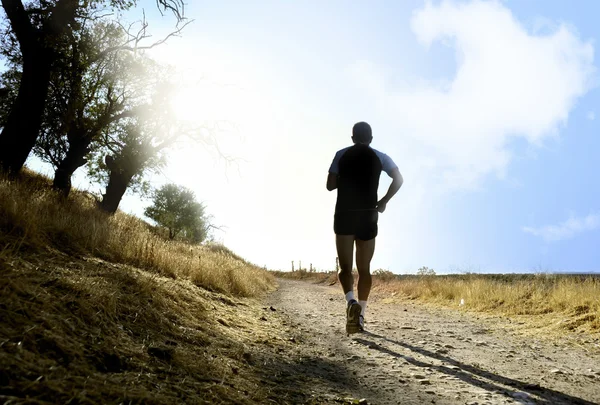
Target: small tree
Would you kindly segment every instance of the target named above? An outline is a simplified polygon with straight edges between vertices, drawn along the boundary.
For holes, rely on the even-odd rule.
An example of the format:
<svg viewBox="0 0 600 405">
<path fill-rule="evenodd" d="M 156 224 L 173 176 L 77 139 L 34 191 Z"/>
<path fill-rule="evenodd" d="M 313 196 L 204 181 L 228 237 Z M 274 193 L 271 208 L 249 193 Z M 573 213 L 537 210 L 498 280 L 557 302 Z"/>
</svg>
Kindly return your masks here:
<svg viewBox="0 0 600 405">
<path fill-rule="evenodd" d="M 420 268 L 417 271 L 417 275 L 424 276 L 435 276 L 436 274 L 435 270 L 429 268 L 425 266 Z"/>
<path fill-rule="evenodd" d="M 154 191 L 153 196 L 153 205 L 146 208 L 144 214 L 153 220 L 159 225 L 168 229 L 169 233 L 169 239 L 173 240 L 179 235 L 191 242 L 199 243 L 203 241 L 207 238 L 210 227 L 205 211 L 204 205 L 196 201 L 194 192 L 182 186 L 174 184 L 166 184 L 159 189 Z"/>
</svg>

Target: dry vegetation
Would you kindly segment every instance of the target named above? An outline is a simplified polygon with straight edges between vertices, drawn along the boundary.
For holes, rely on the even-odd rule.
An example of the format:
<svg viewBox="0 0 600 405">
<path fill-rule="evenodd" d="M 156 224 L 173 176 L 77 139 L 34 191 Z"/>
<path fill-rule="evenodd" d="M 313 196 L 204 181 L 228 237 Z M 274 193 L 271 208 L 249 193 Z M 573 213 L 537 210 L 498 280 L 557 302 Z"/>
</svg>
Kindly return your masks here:
<svg viewBox="0 0 600 405">
<path fill-rule="evenodd" d="M 265 313 L 259 306 L 251 306 L 237 298 L 199 288 L 187 280 L 177 280 L 125 265 L 118 265 L 94 258 L 79 259 L 56 251 L 52 256 L 30 256 L 26 259 L 16 258 L 0 262 L 0 268 L 4 282 L 0 290 L 0 403 L 57 403 L 83 404 L 118 403 L 174 404 L 179 403 L 263 403 L 272 394 L 262 385 L 253 365 L 260 364 L 261 351 L 255 348 L 255 341 L 269 341 L 278 334 L 276 322 L 267 323 L 260 320 Z"/>
<path fill-rule="evenodd" d="M 600 333 L 600 277 L 568 275 L 540 274 L 485 275 L 481 274 L 468 274 L 466 275 L 432 276 L 398 276 L 383 275 L 375 284 L 376 291 L 404 298 L 415 299 L 462 309 L 525 319 L 529 318 L 537 324 L 552 324 L 562 330 L 583 330 Z M 465 305 L 459 305 L 462 299 Z"/>
<path fill-rule="evenodd" d="M 142 220 L 120 213 L 112 217 L 97 211 L 93 200 L 77 193 L 66 201 L 50 190 L 46 179 L 26 174 L 18 183 L 0 179 L 0 272 L 3 282 L 0 295 L 0 403 L 146 403 L 166 404 L 183 403 L 254 403 L 267 401 L 272 392 L 261 383 L 257 367 L 261 352 L 254 349 L 256 342 L 267 342 L 278 335 L 277 322 L 262 322 L 263 310 L 255 301 L 243 297 L 257 296 L 275 286 L 273 276 L 238 257 L 222 246 L 192 246 L 160 239 Z"/>
<path fill-rule="evenodd" d="M 300 269 L 292 272 L 286 271 L 271 271 L 276 277 L 297 280 L 302 280 L 309 281 L 317 283 L 326 283 L 333 286 L 337 281 L 337 276 L 336 272 L 331 271 L 327 272 L 308 271 L 304 269 Z"/>
<path fill-rule="evenodd" d="M 0 178 L 0 254 L 4 256 L 42 250 L 49 246 L 75 254 L 95 256 L 116 263 L 127 264 L 153 271 L 162 276 L 190 279 L 196 285 L 212 290 L 243 296 L 256 296 L 273 285 L 273 277 L 263 270 L 246 262 L 222 246 L 192 246 L 182 243 L 165 240 L 151 231 L 149 225 L 135 217 L 120 212 L 113 216 L 107 215 L 96 208 L 94 199 L 77 193 L 66 201 L 48 187 L 46 179 L 26 174 L 21 182 L 16 183 Z"/>
</svg>

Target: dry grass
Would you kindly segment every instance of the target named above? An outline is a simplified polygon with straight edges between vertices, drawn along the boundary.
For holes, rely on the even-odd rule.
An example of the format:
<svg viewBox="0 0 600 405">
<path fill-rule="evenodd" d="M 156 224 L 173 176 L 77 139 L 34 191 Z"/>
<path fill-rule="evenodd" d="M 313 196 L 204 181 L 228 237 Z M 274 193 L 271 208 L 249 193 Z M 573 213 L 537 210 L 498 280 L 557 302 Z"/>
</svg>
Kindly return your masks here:
<svg viewBox="0 0 600 405">
<path fill-rule="evenodd" d="M 401 276 L 383 281 L 376 278 L 375 289 L 382 292 L 398 294 L 402 297 L 475 311 L 510 316 L 528 315 L 538 317 L 547 316 L 548 321 L 556 319 L 557 315 L 562 320 L 559 325 L 562 329 L 600 332 L 600 277 L 541 274 L 521 275 L 475 275 L 434 276 Z M 464 305 L 460 306 L 460 299 L 464 300 Z"/>
<path fill-rule="evenodd" d="M 20 258 L 0 259 L 0 273 L 4 281 L 0 290 L 0 403 L 62 403 L 81 404 L 120 403 L 168 404 L 183 403 L 239 403 L 248 404 L 268 402 L 269 390 L 262 386 L 256 364 L 261 363 L 254 340 L 281 339 L 277 337 L 282 326 L 261 321 L 264 310 L 249 299 L 240 299 L 199 288 L 189 280 L 166 277 L 125 265 L 118 265 L 94 258 L 78 258 L 58 252 Z"/>
<path fill-rule="evenodd" d="M 303 269 L 292 272 L 286 271 L 271 271 L 276 277 L 295 280 L 300 280 L 311 281 L 315 283 L 326 283 L 333 286 L 337 281 L 337 274 L 335 271 L 323 272 L 313 272 Z"/>
<path fill-rule="evenodd" d="M 262 355 L 254 343 L 257 338 L 265 342 L 281 333 L 282 325 L 261 321 L 264 310 L 256 301 L 242 297 L 258 296 L 274 286 L 274 277 L 266 271 L 245 261 L 221 245 L 193 246 L 161 239 L 143 221 L 122 213 L 112 216 L 97 211 L 94 200 L 76 192 L 66 201 L 51 190 L 47 179 L 26 173 L 18 183 L 0 179 L 0 297 L 0 403 L 66 403 L 77 404 L 122 403 L 166 404 L 185 403 L 265 403 L 273 393 L 261 385 L 258 364 Z"/>
<path fill-rule="evenodd" d="M 255 296 L 269 289 L 273 284 L 273 277 L 267 272 L 243 260 L 224 247 L 216 246 L 192 246 L 179 242 L 164 240 L 152 232 L 147 224 L 135 217 L 118 212 L 114 217 L 107 215 L 96 208 L 94 200 L 76 192 L 66 201 L 49 188 L 46 180 L 38 176 L 26 175 L 17 183 L 0 178 L 0 255 L 21 254 L 45 249 L 49 246 L 70 254 L 90 255 L 117 263 L 128 264 L 153 271 L 160 275 L 175 278 L 185 278 L 206 289 L 242 296 Z"/>
</svg>

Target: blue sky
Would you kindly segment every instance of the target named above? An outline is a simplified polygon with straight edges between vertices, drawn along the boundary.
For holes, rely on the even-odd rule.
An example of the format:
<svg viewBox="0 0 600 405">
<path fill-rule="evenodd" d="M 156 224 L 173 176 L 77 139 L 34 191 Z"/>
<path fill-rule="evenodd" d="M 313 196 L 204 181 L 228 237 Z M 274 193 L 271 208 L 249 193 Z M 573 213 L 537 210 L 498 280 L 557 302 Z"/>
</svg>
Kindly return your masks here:
<svg viewBox="0 0 600 405">
<path fill-rule="evenodd" d="M 194 21 L 181 36 L 152 52 L 178 69 L 187 85 L 177 102 L 183 118 L 210 123 L 220 119 L 234 125 L 214 131 L 222 151 L 240 160 L 227 166 L 210 148 L 189 145 L 173 152 L 170 165 L 151 181 L 157 186 L 169 180 L 192 188 L 224 230 L 215 236 L 234 250 L 257 264 L 288 270 L 291 259 L 320 268 L 331 268 L 336 258 L 332 223 L 335 194 L 325 191 L 326 173 L 336 150 L 349 145 L 352 124 L 365 119 L 374 129 L 373 146 L 394 158 L 405 178 L 405 184 L 380 218 L 380 233 L 372 268 L 386 268 L 398 273 L 412 273 L 424 265 L 443 272 L 599 271 L 600 256 L 600 179 L 598 122 L 600 118 L 596 45 L 600 30 L 596 20 L 600 7 L 595 1 L 526 1 L 490 2 L 357 1 L 301 2 L 263 1 L 192 2 L 186 12 Z M 142 2 L 157 38 L 168 29 L 173 19 L 159 18 L 152 1 Z M 128 195 L 121 207 L 139 215 L 148 202 Z M 384 193 L 390 180 L 383 178 L 380 193 Z"/>
</svg>

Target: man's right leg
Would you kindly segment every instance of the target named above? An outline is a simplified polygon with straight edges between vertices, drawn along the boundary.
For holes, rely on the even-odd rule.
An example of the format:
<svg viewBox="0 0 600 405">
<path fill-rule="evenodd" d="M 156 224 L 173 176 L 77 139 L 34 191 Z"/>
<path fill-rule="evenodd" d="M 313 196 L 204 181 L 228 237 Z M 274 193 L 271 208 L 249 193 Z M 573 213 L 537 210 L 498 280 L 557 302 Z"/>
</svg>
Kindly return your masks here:
<svg viewBox="0 0 600 405">
<path fill-rule="evenodd" d="M 336 235 L 336 244 L 340 270 L 338 276 L 341 285 L 343 289 L 344 294 L 346 294 L 353 291 L 354 282 L 352 273 L 354 246 L 354 235 Z"/>
</svg>

